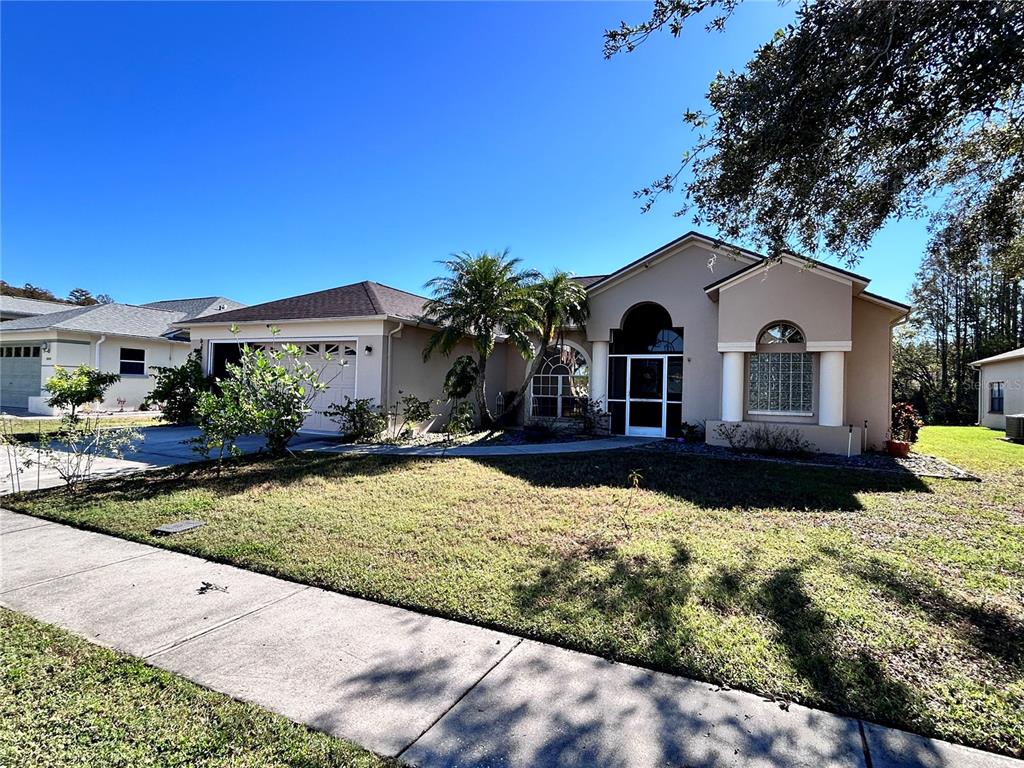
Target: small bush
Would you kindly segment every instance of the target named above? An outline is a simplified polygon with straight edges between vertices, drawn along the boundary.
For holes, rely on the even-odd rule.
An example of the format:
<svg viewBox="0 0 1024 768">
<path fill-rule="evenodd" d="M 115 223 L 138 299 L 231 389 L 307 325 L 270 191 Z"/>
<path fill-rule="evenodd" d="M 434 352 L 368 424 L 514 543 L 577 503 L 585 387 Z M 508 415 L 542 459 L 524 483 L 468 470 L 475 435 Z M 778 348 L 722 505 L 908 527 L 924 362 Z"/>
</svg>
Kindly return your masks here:
<svg viewBox="0 0 1024 768">
<path fill-rule="evenodd" d="M 524 426 L 523 431 L 525 439 L 529 442 L 547 442 L 554 438 L 556 433 L 551 423 L 541 420 L 536 420 L 528 423 Z"/>
<path fill-rule="evenodd" d="M 140 406 L 140 410 L 147 410 L 154 405 L 159 405 L 165 419 L 175 424 L 184 425 L 195 423 L 199 397 L 202 393 L 212 391 L 212 378 L 203 375 L 201 351 L 196 348 L 181 365 L 176 367 L 154 367 L 156 379 L 153 389 Z"/>
<path fill-rule="evenodd" d="M 341 432 L 346 438 L 355 442 L 377 441 L 388 426 L 388 418 L 380 412 L 380 408 L 371 398 L 361 398 L 353 399 L 346 396 L 344 404 L 333 404 L 323 413 L 331 420 L 338 424 Z"/>
<path fill-rule="evenodd" d="M 578 418 L 580 423 L 580 432 L 585 435 L 592 435 L 601 432 L 607 432 L 607 414 L 602 407 L 599 400 L 593 400 L 588 396 L 583 396 L 578 399 L 580 410 Z"/>
<path fill-rule="evenodd" d="M 476 409 L 472 402 L 466 401 L 462 401 L 454 404 L 451 409 L 447 423 L 445 428 L 445 432 L 450 435 L 463 435 L 472 432 L 476 426 Z"/>
<path fill-rule="evenodd" d="M 890 436 L 892 440 L 902 442 L 913 443 L 917 441 L 919 431 L 923 424 L 914 407 L 909 403 L 894 403 L 892 407 Z"/>
<path fill-rule="evenodd" d="M 705 435 L 705 428 L 703 424 L 692 424 L 684 421 L 681 426 L 680 435 L 681 439 L 687 443 L 699 443 L 704 441 Z"/>
<path fill-rule="evenodd" d="M 71 372 L 60 366 L 55 366 L 54 374 L 43 387 L 50 395 L 47 404 L 52 408 L 69 409 L 72 419 L 76 416 L 78 408 L 84 405 L 102 400 L 108 388 L 121 379 L 120 375 L 101 371 L 86 365 L 80 365 Z"/>
<path fill-rule="evenodd" d="M 399 390 L 401 397 L 393 404 L 388 413 L 392 440 L 402 440 L 411 437 L 413 429 L 416 425 L 429 421 L 433 417 L 432 404 L 431 400 L 423 400 L 412 394 L 404 394 Z"/>
<path fill-rule="evenodd" d="M 811 443 L 804 439 L 797 428 L 767 423 L 760 423 L 752 425 L 739 423 L 721 423 L 716 428 L 715 435 L 727 441 L 733 450 L 748 451 L 769 455 L 802 455 L 810 452 L 813 447 Z"/>
</svg>

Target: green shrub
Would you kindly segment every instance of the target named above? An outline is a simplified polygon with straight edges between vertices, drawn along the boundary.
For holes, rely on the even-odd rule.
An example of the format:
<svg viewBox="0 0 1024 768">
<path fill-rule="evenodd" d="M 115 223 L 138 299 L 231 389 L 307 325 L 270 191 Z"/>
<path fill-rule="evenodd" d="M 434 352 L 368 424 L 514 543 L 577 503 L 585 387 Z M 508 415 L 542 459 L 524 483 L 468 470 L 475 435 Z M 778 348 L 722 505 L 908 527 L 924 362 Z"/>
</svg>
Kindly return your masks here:
<svg viewBox="0 0 1024 768">
<path fill-rule="evenodd" d="M 156 379 L 153 389 L 140 406 L 140 410 L 146 410 L 155 405 L 160 408 L 166 420 L 176 424 L 193 424 L 196 419 L 196 410 L 200 394 L 212 391 L 212 378 L 203 374 L 201 350 L 195 349 L 188 357 L 184 363 L 176 367 L 154 367 Z"/>
<path fill-rule="evenodd" d="M 108 388 L 120 380 L 120 375 L 100 371 L 87 365 L 80 365 L 71 372 L 60 366 L 55 366 L 54 374 L 43 387 L 50 395 L 47 404 L 52 408 L 69 409 L 71 418 L 76 418 L 78 408 L 84 405 L 102 400 Z"/>
<path fill-rule="evenodd" d="M 428 421 L 433 417 L 432 404 L 430 400 L 423 400 L 412 394 L 404 394 L 399 390 L 400 399 L 389 408 L 389 426 L 391 430 L 391 437 L 397 441 L 411 436 L 412 430 L 415 425 Z"/>
<path fill-rule="evenodd" d="M 894 403 L 892 406 L 890 435 L 892 440 L 902 442 L 913 443 L 917 441 L 919 431 L 923 424 L 914 407 L 909 403 Z"/>
<path fill-rule="evenodd" d="M 470 433 L 476 428 L 476 411 L 472 402 L 466 401 L 453 403 L 445 428 L 445 432 L 449 435 L 461 435 Z"/>
<path fill-rule="evenodd" d="M 341 432 L 346 438 L 355 442 L 363 442 L 377 440 L 388 427 L 388 418 L 380 412 L 380 408 L 371 398 L 360 398 L 354 399 L 346 396 L 343 404 L 333 404 L 323 413 L 331 420 L 338 424 Z"/>
</svg>

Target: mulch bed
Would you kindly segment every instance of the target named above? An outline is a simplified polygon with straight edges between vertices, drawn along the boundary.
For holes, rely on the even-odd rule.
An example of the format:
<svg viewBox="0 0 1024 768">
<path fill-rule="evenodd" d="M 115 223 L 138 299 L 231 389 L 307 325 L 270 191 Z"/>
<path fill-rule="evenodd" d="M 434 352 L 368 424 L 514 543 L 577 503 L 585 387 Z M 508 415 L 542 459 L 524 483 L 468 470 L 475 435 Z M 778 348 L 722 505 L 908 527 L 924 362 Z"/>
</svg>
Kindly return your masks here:
<svg viewBox="0 0 1024 768">
<path fill-rule="evenodd" d="M 709 445 L 703 442 L 687 442 L 669 439 L 655 442 L 637 449 L 649 451 L 665 451 L 732 460 L 755 460 L 811 466 L 837 467 L 904 474 L 910 473 L 916 476 L 959 480 L 980 481 L 979 477 L 938 457 L 915 453 L 903 458 L 893 457 L 883 453 L 869 452 L 849 457 L 832 454 L 812 454 L 804 456 L 771 456 L 754 452 L 737 450 L 726 447 Z"/>
</svg>

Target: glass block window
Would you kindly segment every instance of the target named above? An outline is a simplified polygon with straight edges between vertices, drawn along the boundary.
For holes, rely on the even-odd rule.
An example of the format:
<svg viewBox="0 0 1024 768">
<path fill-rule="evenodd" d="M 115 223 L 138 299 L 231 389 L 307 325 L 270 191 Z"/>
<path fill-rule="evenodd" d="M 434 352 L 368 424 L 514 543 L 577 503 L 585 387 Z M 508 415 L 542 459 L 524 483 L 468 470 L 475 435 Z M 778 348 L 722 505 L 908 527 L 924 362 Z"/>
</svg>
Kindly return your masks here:
<svg viewBox="0 0 1024 768">
<path fill-rule="evenodd" d="M 589 372 L 585 358 L 581 353 L 571 347 L 564 347 L 548 354 L 537 373 L 531 381 L 531 412 L 533 416 L 556 418 L 575 416 L 580 412 L 580 399 L 588 393 L 589 383 Z"/>
<path fill-rule="evenodd" d="M 755 413 L 773 413 L 797 415 L 811 415 L 813 398 L 813 371 L 812 354 L 804 352 L 761 352 L 749 354 L 748 389 L 748 411 Z"/>
</svg>

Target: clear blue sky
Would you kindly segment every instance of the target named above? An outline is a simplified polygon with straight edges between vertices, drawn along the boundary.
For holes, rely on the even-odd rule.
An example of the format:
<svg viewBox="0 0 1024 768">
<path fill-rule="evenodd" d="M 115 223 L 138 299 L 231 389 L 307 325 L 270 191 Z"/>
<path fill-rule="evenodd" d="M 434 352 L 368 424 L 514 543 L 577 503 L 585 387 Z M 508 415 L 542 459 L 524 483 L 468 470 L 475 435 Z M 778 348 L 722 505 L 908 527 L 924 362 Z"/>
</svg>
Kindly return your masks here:
<svg viewBox="0 0 1024 768">
<path fill-rule="evenodd" d="M 638 22 L 649 12 L 649 3 L 256 4 L 236 3 L 4 3 L 2 7 L 2 275 L 7 282 L 40 284 L 62 295 L 78 285 L 128 303 L 218 293 L 250 304 L 369 278 L 418 292 L 448 252 L 508 247 L 532 267 L 588 274 L 608 272 L 692 228 L 689 221 L 671 216 L 680 200 L 668 198 L 643 215 L 631 191 L 673 168 L 690 138 L 681 118 L 684 108 L 702 105 L 707 84 L 718 69 L 738 68 L 793 12 L 768 2 L 744 4 L 724 35 L 693 28 L 679 39 L 658 35 L 632 54 L 602 59 L 602 31 L 623 18 Z M 904 299 L 927 237 L 922 222 L 887 226 L 857 269 L 873 279 L 872 290 Z"/>
</svg>

